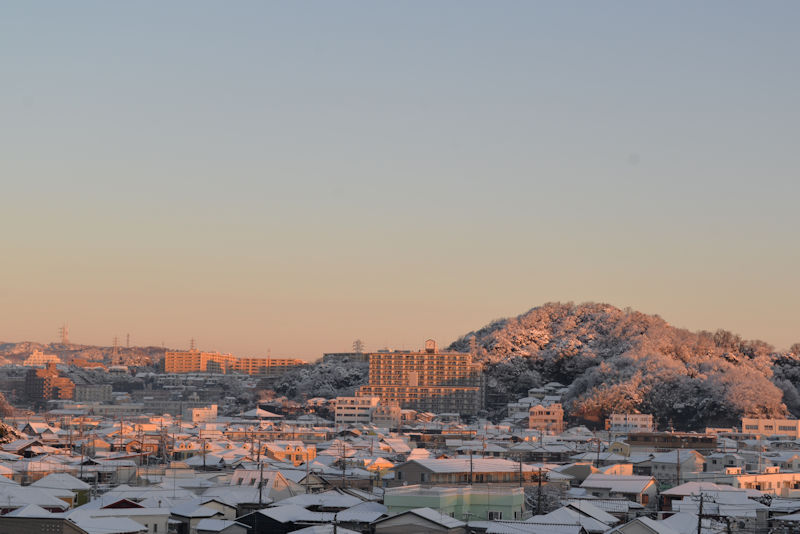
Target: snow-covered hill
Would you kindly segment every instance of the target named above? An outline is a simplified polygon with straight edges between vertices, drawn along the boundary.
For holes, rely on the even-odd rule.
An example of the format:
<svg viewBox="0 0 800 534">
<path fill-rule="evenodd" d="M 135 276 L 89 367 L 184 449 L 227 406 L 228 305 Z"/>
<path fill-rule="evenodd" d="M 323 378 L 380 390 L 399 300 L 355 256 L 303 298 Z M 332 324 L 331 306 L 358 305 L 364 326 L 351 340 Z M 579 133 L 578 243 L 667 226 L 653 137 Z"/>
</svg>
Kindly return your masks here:
<svg viewBox="0 0 800 534">
<path fill-rule="evenodd" d="M 552 381 L 571 385 L 565 400 L 569 412 L 584 419 L 599 421 L 612 411 L 637 410 L 655 415 L 662 428 L 673 422 L 676 427 L 689 428 L 736 424 L 742 415 L 780 415 L 790 411 L 800 415 L 800 396 L 796 387 L 800 372 L 800 363 L 794 354 L 777 354 L 770 345 L 760 341 L 746 341 L 728 331 L 694 332 L 670 326 L 661 317 L 596 303 L 575 304 L 549 303 L 514 318 L 497 321 L 464 336 L 451 345 L 451 349 L 474 352 L 477 358 L 485 363 L 495 398 L 524 396 L 528 388 Z"/>
</svg>

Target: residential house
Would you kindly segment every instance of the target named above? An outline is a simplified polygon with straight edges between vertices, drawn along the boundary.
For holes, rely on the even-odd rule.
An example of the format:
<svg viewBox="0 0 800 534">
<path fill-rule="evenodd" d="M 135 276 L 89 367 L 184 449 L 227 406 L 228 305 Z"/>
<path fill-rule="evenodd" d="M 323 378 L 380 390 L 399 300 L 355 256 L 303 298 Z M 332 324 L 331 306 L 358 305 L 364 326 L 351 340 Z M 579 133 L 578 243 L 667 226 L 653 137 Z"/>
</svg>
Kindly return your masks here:
<svg viewBox="0 0 800 534">
<path fill-rule="evenodd" d="M 426 487 L 413 485 L 385 489 L 384 504 L 390 514 L 396 514 L 420 508 L 431 508 L 451 517 L 465 521 L 480 519 L 492 520 L 511 519 L 521 520 L 525 514 L 525 497 L 523 488 L 510 486 L 485 487 L 475 486 L 446 487 L 440 486 Z"/>
<path fill-rule="evenodd" d="M 417 508 L 379 520 L 373 526 L 374 534 L 405 534 L 422 532 L 429 533 L 456 534 L 467 534 L 466 523 L 429 508 Z"/>
<path fill-rule="evenodd" d="M 640 504 L 649 508 L 656 508 L 658 489 L 656 479 L 652 477 L 632 475 L 620 475 L 590 474 L 580 486 L 593 496 L 599 498 L 624 498 Z"/>
</svg>

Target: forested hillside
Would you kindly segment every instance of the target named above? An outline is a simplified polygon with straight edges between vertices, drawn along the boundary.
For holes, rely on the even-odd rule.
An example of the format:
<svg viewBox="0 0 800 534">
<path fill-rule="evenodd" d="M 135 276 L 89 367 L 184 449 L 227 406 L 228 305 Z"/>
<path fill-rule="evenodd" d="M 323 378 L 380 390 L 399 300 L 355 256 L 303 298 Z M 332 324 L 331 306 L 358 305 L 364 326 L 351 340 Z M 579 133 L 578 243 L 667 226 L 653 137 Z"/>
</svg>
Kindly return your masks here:
<svg viewBox="0 0 800 534">
<path fill-rule="evenodd" d="M 655 415 L 662 429 L 672 423 L 679 429 L 736 424 L 742 415 L 800 415 L 800 395 L 796 387 L 800 378 L 799 344 L 789 353 L 776 353 L 772 346 L 760 341 L 747 341 L 729 332 L 693 332 L 671 326 L 659 317 L 598 303 L 576 304 L 550 303 L 533 309 L 515 318 L 496 321 L 475 332 L 469 333 L 452 344 L 451 349 L 474 352 L 478 360 L 485 363 L 490 387 L 511 399 L 524 396 L 528 388 L 555 380 L 570 386 L 564 403 L 571 414 L 589 420 L 600 421 L 612 411 L 637 410 Z"/>
</svg>

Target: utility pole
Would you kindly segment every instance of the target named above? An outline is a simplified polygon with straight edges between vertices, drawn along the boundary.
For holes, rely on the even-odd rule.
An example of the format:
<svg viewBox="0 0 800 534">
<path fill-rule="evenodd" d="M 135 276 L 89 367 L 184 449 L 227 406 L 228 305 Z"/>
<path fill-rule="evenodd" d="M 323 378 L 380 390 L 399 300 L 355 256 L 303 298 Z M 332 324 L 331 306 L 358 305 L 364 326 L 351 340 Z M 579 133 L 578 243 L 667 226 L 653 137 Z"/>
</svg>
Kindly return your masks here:
<svg viewBox="0 0 800 534">
<path fill-rule="evenodd" d="M 519 482 L 519 487 L 523 487 L 523 468 L 522 457 L 522 453 L 520 453 L 519 460 L 519 472 L 518 476 Z"/>
<path fill-rule="evenodd" d="M 677 481 L 676 485 L 678 486 L 682 483 L 680 482 L 681 476 L 681 467 L 680 452 L 680 448 L 676 449 L 677 458 L 676 471 L 677 477 Z M 702 497 L 701 499 L 701 507 L 702 505 Z"/>
<path fill-rule="evenodd" d="M 346 452 L 346 445 L 344 441 L 340 440 L 341 453 L 342 473 L 341 488 L 345 488 L 346 482 L 346 462 L 345 458 Z"/>
<path fill-rule="evenodd" d="M 599 470 L 600 466 L 600 447 L 601 443 L 599 439 L 597 439 L 597 443 L 596 460 L 596 466 Z"/>
<path fill-rule="evenodd" d="M 309 492 L 309 484 L 310 482 L 309 477 L 310 473 L 309 458 L 308 446 L 306 446 L 305 465 L 306 469 L 305 488 L 305 493 L 308 494 Z"/>
<path fill-rule="evenodd" d="M 259 468 L 260 472 L 259 477 L 259 506 L 262 507 L 263 505 L 263 495 L 262 497 L 263 489 L 263 463 L 259 461 Z"/>
<path fill-rule="evenodd" d="M 469 464 L 470 468 L 469 485 L 471 486 L 473 483 L 473 475 L 474 471 L 473 466 L 473 454 L 472 449 L 470 446 L 469 453 Z"/>
<path fill-rule="evenodd" d="M 540 515 L 542 508 L 542 469 L 543 468 L 539 467 L 538 474 L 537 500 L 537 511 L 536 515 Z"/>
<path fill-rule="evenodd" d="M 700 492 L 699 501 L 699 511 L 698 515 L 697 534 L 702 534 L 702 527 L 703 509 L 703 505 L 704 499 L 702 491 Z"/>
</svg>

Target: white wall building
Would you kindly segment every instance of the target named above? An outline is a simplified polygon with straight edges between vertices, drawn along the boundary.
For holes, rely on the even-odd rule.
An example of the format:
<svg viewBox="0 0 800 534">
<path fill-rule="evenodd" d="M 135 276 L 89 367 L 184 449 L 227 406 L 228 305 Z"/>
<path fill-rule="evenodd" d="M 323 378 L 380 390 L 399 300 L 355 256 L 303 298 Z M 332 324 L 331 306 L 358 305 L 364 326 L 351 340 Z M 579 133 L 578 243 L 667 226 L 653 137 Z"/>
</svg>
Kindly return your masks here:
<svg viewBox="0 0 800 534">
<path fill-rule="evenodd" d="M 337 397 L 335 403 L 335 425 L 362 424 L 370 424 L 372 415 L 380 401 L 380 397 L 374 396 L 369 396 L 365 397 Z"/>
<path fill-rule="evenodd" d="M 645 432 L 650 432 L 654 431 L 653 415 L 649 414 L 623 413 L 612 413 L 606 421 L 606 428 L 609 432 L 614 433 Z"/>
</svg>

